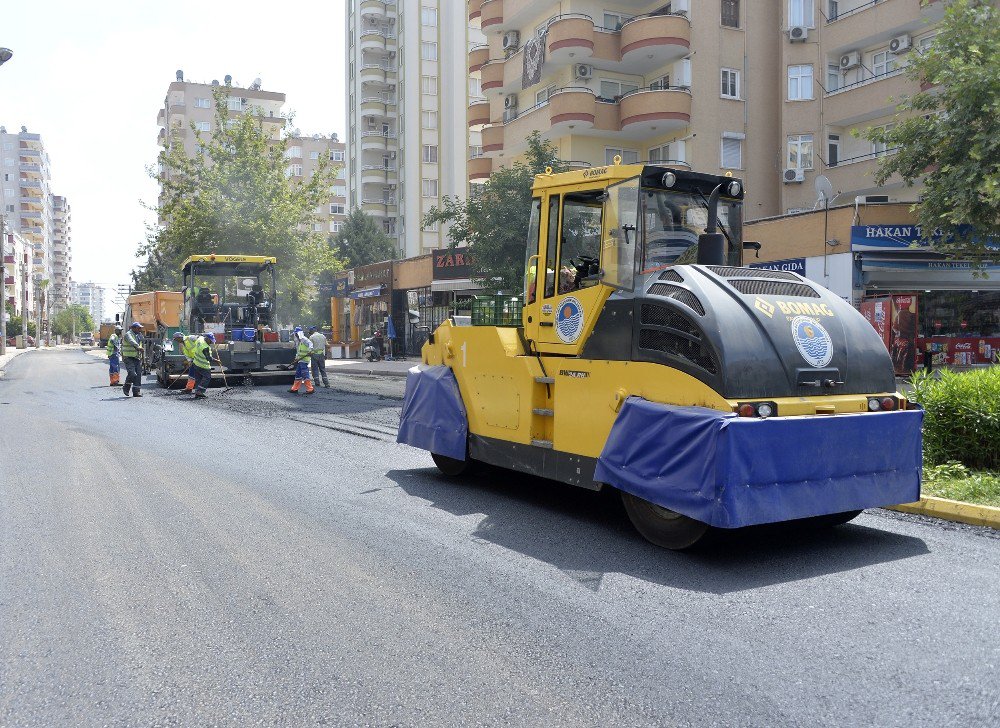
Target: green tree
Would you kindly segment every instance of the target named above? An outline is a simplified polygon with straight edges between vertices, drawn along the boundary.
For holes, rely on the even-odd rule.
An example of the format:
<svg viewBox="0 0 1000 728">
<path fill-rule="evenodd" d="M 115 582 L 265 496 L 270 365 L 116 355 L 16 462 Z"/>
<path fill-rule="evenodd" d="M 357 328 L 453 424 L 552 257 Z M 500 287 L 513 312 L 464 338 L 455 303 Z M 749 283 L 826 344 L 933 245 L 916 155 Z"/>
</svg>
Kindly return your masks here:
<svg viewBox="0 0 1000 728">
<path fill-rule="evenodd" d="M 396 257 L 396 248 L 393 242 L 374 219 L 359 208 L 354 208 L 349 212 L 338 233 L 332 239 L 332 244 L 337 255 L 348 269 L 393 259 Z"/>
<path fill-rule="evenodd" d="M 72 305 L 54 315 L 52 323 L 52 333 L 61 336 L 71 336 L 74 332 L 78 335 L 83 331 L 95 332 L 95 324 L 87 308 L 80 305 Z"/>
<path fill-rule="evenodd" d="M 437 223 L 448 224 L 448 236 L 452 247 L 466 245 L 470 247 L 474 278 L 489 287 L 517 291 L 523 287 L 524 265 L 531 204 L 531 190 L 535 176 L 551 168 L 553 172 L 566 171 L 566 163 L 557 158 L 557 149 L 551 142 L 541 139 L 537 131 L 529 137 L 524 161 L 517 161 L 508 167 L 493 172 L 477 193 L 464 200 L 457 197 L 445 197 L 440 208 L 432 208 L 422 219 L 425 228 Z"/>
<path fill-rule="evenodd" d="M 922 203 L 916 206 L 925 239 L 938 228 L 943 236 L 931 242 L 942 252 L 976 256 L 984 252 L 983 243 L 988 236 L 1000 236 L 1000 135 L 997 122 L 1000 113 L 1000 9 L 983 0 L 955 0 L 947 5 L 939 30 L 928 49 L 911 52 L 907 73 L 924 89 L 900 101 L 895 127 L 865 130 L 863 137 L 899 151 L 884 158 L 874 176 L 876 184 L 883 185 L 892 174 L 899 174 L 908 186 L 921 179 L 925 186 Z M 976 244 L 958 228 L 964 224 L 972 225 L 980 241 Z"/>
<path fill-rule="evenodd" d="M 178 287 L 178 267 L 189 255 L 206 253 L 267 255 L 278 258 L 280 311 L 284 320 L 299 318 L 317 296 L 314 282 L 321 273 L 341 267 L 323 233 L 314 230 L 317 207 L 326 204 L 338 169 L 322 158 L 313 177 L 299 181 L 290 176 L 286 157 L 287 138 L 275 139 L 266 131 L 259 115 L 251 108 L 231 119 L 227 103 L 230 90 L 227 85 L 214 91 L 215 115 L 211 134 L 203 136 L 192 127 L 198 139 L 198 151 L 189 157 L 182 144 L 174 144 L 160 153 L 159 164 L 168 174 L 150 173 L 161 180 L 163 192 L 157 214 L 167 224 L 151 228 L 137 255 L 147 258 L 147 264 L 133 272 L 133 282 L 138 290 Z"/>
</svg>

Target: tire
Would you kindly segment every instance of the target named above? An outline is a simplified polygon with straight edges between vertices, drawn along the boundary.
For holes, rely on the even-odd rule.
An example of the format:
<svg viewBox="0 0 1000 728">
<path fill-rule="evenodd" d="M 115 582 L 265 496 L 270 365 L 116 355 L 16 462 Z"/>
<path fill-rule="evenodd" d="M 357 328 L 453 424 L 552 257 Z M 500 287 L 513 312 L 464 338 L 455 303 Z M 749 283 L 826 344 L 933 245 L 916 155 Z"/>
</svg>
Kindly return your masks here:
<svg viewBox="0 0 1000 728">
<path fill-rule="evenodd" d="M 810 524 L 822 528 L 828 528 L 846 524 L 855 518 L 863 512 L 862 510 L 854 510 L 844 512 L 824 515 L 807 519 Z"/>
<path fill-rule="evenodd" d="M 467 457 L 465 460 L 460 460 L 434 453 L 431 453 L 432 460 L 441 472 L 445 475 L 451 477 L 458 477 L 468 473 L 471 469 L 473 461 Z"/>
<path fill-rule="evenodd" d="M 662 507 L 623 491 L 621 496 L 626 511 L 633 525 L 642 536 L 655 545 L 672 550 L 680 550 L 690 548 L 699 542 L 708 532 L 710 527 L 706 524 Z"/>
</svg>

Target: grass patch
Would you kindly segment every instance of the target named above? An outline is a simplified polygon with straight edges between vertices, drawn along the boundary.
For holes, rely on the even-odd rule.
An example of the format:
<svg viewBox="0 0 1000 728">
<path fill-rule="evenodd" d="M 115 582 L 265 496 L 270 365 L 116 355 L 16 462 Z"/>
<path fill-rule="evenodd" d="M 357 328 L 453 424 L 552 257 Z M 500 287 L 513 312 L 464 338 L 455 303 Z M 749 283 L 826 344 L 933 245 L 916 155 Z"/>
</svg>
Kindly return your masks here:
<svg viewBox="0 0 1000 728">
<path fill-rule="evenodd" d="M 922 495 L 939 497 L 981 505 L 1000 507 L 1000 473 L 988 471 L 973 471 L 958 461 L 951 461 L 940 465 L 925 467 L 924 478 L 921 489 Z"/>
</svg>

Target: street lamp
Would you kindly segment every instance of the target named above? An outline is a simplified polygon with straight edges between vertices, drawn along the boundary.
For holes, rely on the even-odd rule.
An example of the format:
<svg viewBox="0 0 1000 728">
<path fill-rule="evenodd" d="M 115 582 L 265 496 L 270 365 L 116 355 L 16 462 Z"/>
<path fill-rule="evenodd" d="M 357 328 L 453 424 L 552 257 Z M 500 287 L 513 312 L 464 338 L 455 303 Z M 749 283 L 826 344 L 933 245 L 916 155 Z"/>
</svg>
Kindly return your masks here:
<svg viewBox="0 0 1000 728">
<path fill-rule="evenodd" d="M 6 252 L 6 236 L 5 223 L 2 210 L 0 210 L 0 290 L 2 294 L 0 298 L 0 355 L 6 354 L 7 335 L 6 320 L 7 316 L 6 307 L 6 275 L 3 258 Z M 13 52 L 8 48 L 0 47 L 0 67 L 12 58 Z"/>
</svg>

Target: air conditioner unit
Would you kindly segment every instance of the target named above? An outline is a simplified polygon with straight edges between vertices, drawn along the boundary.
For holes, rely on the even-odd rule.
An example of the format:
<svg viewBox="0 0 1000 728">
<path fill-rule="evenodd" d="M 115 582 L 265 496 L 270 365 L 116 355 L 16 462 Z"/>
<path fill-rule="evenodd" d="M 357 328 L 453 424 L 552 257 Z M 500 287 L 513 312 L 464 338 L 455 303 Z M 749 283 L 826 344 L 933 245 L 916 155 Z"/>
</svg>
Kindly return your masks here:
<svg viewBox="0 0 1000 728">
<path fill-rule="evenodd" d="M 510 109 L 506 109 L 503 114 L 503 122 L 506 123 L 512 121 L 517 118 L 517 108 L 512 108 Z"/>
<path fill-rule="evenodd" d="M 795 42 L 802 42 L 807 41 L 809 29 L 805 26 L 791 26 L 788 31 L 790 41 Z"/>
<path fill-rule="evenodd" d="M 839 64 L 841 70 L 847 70 L 859 67 L 861 64 L 861 54 L 857 51 L 852 51 L 854 52 L 847 53 L 841 56 Z"/>
<path fill-rule="evenodd" d="M 910 50 L 912 46 L 912 39 L 910 35 L 906 34 L 892 38 L 890 42 L 889 47 L 890 52 L 894 54 L 901 54 Z"/>
<path fill-rule="evenodd" d="M 390 92 L 394 92 L 396 89 L 396 84 L 389 84 L 388 87 L 387 87 Z"/>
<path fill-rule="evenodd" d="M 386 186 L 386 190 L 387 189 L 391 191 L 394 191 L 398 188 L 396 184 L 390 184 Z"/>
<path fill-rule="evenodd" d="M 387 55 L 389 59 L 394 59 L 396 56 L 397 52 L 395 51 L 389 51 Z"/>
<path fill-rule="evenodd" d="M 504 108 L 509 110 L 510 109 L 516 109 L 518 104 L 518 98 L 516 94 L 511 94 L 504 97 Z"/>
<path fill-rule="evenodd" d="M 504 34 L 502 45 L 503 50 L 508 51 L 516 50 L 518 48 L 520 36 L 518 31 L 509 31 Z"/>
<path fill-rule="evenodd" d="M 576 79 L 585 80 L 592 78 L 593 72 L 593 67 L 586 64 L 576 64 L 574 67 L 574 74 Z"/>
<path fill-rule="evenodd" d="M 390 152 L 390 159 L 396 159 L 397 154 L 394 150 L 393 152 Z"/>
<path fill-rule="evenodd" d="M 783 182 L 787 184 L 790 183 L 798 183 L 803 182 L 805 178 L 805 174 L 804 170 L 795 168 L 789 168 L 784 170 L 783 175 Z"/>
</svg>

